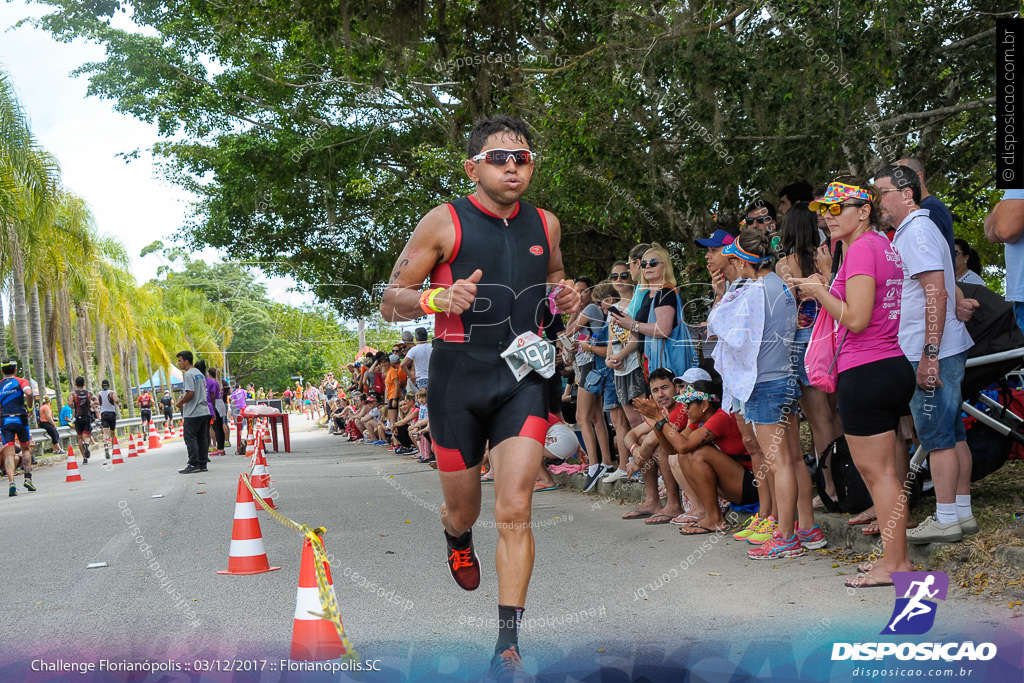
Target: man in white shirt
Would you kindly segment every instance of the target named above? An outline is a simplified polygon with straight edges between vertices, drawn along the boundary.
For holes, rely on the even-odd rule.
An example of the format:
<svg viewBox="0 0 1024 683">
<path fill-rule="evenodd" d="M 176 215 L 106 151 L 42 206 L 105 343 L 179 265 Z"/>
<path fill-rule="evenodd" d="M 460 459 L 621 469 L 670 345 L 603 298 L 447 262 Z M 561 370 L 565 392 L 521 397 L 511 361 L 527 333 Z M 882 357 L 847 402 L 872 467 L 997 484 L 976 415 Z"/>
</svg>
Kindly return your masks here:
<svg viewBox="0 0 1024 683">
<path fill-rule="evenodd" d="M 964 325 L 956 316 L 955 272 L 949 248 L 938 226 L 930 219 L 928 210 L 920 209 L 921 189 L 919 175 L 911 168 L 897 165 L 884 167 L 875 177 L 884 219 L 897 228 L 893 243 L 902 260 L 904 273 L 899 334 L 900 346 L 917 371 L 917 387 L 910 406 L 921 447 L 928 451 L 936 496 L 936 514 L 908 532 L 908 541 L 915 544 L 960 541 L 964 535 L 978 532 L 970 502 L 970 479 L 972 460 L 960 414 L 961 390 L 967 352 L 974 345 Z"/>
<path fill-rule="evenodd" d="M 426 328 L 420 327 L 415 330 L 416 344 L 408 350 L 404 359 L 401 364 L 401 368 L 406 374 L 417 390 L 427 388 L 429 369 L 429 361 L 432 350 L 432 346 L 427 341 L 428 336 Z"/>
</svg>

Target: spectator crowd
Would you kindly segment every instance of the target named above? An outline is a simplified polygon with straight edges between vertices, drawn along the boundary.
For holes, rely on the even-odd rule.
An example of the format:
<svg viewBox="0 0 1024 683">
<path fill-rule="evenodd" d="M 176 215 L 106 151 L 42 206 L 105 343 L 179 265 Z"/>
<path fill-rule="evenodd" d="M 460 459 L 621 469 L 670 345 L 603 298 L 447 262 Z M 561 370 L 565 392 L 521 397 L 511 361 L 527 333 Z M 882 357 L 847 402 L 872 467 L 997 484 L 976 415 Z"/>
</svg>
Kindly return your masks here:
<svg viewBox="0 0 1024 683">
<path fill-rule="evenodd" d="M 606 280 L 575 279 L 582 306 L 571 316 L 547 314 L 542 333 L 557 349 L 557 371 L 550 381 L 550 412 L 544 462 L 537 473 L 536 492 L 558 488 L 550 473 L 583 471 L 586 492 L 603 483 L 642 481 L 646 498 L 622 519 L 677 526 L 681 535 L 726 534 L 747 545 L 750 559 L 775 561 L 796 557 L 829 543 L 814 518 L 821 503 L 811 479 L 827 455 L 847 448 L 874 504 L 849 521 L 881 536 L 884 555 L 845 582 L 855 588 L 892 584 L 891 572 L 912 570 L 906 544 L 957 541 L 977 531 L 970 496 L 972 461 L 960 409 L 966 358 L 975 344 L 967 328 L 981 304 L 961 288 L 983 284 L 981 258 L 966 240 L 954 238 L 952 213 L 926 188 L 924 167 L 917 159 L 905 159 L 866 178 L 842 175 L 815 192 L 809 182 L 790 183 L 779 192 L 778 207 L 765 197 L 749 204 L 739 225 L 718 224 L 712 234 L 694 241 L 706 258 L 708 294 L 687 298 L 690 286 L 679 281 L 670 253 L 659 244 L 637 244 L 609 267 Z M 370 353 L 348 366 L 342 382 L 329 373 L 320 385 L 291 393 L 347 441 L 375 444 L 435 466 L 426 401 L 431 347 L 426 329 L 418 328 L 386 351 Z M 985 222 L 988 239 L 1006 244 L 1007 299 L 984 300 L 1022 325 L 1024 196 L 1010 193 Z M 927 451 L 936 500 L 934 513 L 908 530 L 909 497 L 915 474 L 909 466 L 911 450 Z M 723 514 L 730 507 L 748 511 L 746 522 L 730 529 Z M 817 481 L 822 496 L 837 496 L 826 471 Z M 806 422 L 812 453 L 801 447 L 800 420 Z M 481 480 L 494 480 L 485 460 Z M 582 466 L 566 462 L 578 454 Z"/>
</svg>

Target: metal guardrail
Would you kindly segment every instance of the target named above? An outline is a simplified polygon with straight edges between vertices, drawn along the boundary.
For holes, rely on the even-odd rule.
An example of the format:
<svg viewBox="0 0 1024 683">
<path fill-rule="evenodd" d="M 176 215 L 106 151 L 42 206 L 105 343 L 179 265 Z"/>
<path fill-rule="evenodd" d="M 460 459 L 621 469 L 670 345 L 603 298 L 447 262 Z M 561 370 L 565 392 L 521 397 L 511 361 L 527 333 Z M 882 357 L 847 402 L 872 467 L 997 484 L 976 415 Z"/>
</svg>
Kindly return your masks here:
<svg viewBox="0 0 1024 683">
<path fill-rule="evenodd" d="M 143 422 L 140 417 L 118 419 L 115 432 L 119 437 L 126 433 L 128 428 L 140 427 Z M 51 443 L 50 435 L 42 428 L 30 429 L 30 435 L 39 450 L 45 449 L 45 444 Z M 68 443 L 78 435 L 72 426 L 57 426 L 57 432 L 62 447 L 66 449 Z M 163 428 L 167 421 L 162 414 L 158 417 L 154 415 L 152 422 L 157 425 L 163 436 Z M 177 416 L 174 422 L 180 422 L 181 417 Z M 100 431 L 98 425 L 93 431 Z"/>
</svg>

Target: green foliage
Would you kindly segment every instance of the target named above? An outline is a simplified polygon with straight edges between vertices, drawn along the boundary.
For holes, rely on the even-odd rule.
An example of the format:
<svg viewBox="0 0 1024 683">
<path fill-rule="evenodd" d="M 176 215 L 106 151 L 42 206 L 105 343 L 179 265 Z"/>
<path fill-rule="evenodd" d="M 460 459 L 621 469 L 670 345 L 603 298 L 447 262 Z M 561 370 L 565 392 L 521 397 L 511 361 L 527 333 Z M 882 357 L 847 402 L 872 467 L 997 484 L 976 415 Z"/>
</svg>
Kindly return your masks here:
<svg viewBox="0 0 1024 683">
<path fill-rule="evenodd" d="M 535 128 L 535 145 L 543 154 L 528 198 L 560 216 L 568 272 L 600 275 L 637 240 L 677 241 L 691 272 L 698 269 L 701 254 L 688 245 L 714 221 L 733 224 L 747 202 L 759 195 L 775 201 L 778 188 L 800 178 L 820 185 L 839 172 L 869 174 L 882 164 L 913 152 L 925 160 L 930 188 L 947 202 L 976 247 L 995 262 L 1001 255 L 976 239 L 977 219 L 991 205 L 993 185 L 991 43 L 992 17 L 1013 14 L 1014 3 L 991 0 L 853 0 L 843 3 L 790 0 L 754 4 L 661 2 L 652 6 L 601 0 L 543 3 L 409 2 L 299 3 L 271 0 L 210 3 L 201 0 L 133 0 L 131 17 L 146 32 L 114 29 L 109 18 L 129 6 L 107 0 L 44 0 L 56 9 L 40 23 L 61 39 L 87 38 L 105 44 L 107 60 L 83 66 L 93 94 L 114 99 L 119 110 L 158 124 L 167 141 L 155 145 L 172 179 L 199 195 L 198 210 L 182 236 L 191 244 L 219 246 L 232 259 L 257 262 L 265 272 L 295 276 L 338 313 L 354 317 L 374 309 L 374 287 L 386 280 L 400 246 L 429 207 L 469 191 L 461 170 L 465 134 L 474 118 L 502 111 L 522 116 Z"/>
</svg>

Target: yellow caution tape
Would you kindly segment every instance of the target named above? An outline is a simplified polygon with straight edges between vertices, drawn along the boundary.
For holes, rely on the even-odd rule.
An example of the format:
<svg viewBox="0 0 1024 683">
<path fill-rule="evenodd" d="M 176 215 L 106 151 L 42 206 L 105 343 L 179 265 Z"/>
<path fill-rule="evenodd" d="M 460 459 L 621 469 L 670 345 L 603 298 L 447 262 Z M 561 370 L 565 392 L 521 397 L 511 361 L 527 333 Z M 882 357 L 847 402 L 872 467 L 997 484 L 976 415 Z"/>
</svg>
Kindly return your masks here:
<svg viewBox="0 0 1024 683">
<path fill-rule="evenodd" d="M 314 616 L 331 621 L 340 637 L 346 652 L 343 658 L 359 662 L 360 657 L 345 634 L 335 594 L 328 582 L 324 564 L 329 562 L 321 537 L 326 531 L 324 527 L 313 528 L 290 519 L 269 506 L 265 501 L 252 487 L 248 474 L 243 473 L 241 478 L 257 503 L 278 522 L 302 534 L 309 540 L 314 556 L 319 598 L 323 609 L 323 613 L 308 612 Z"/>
</svg>

